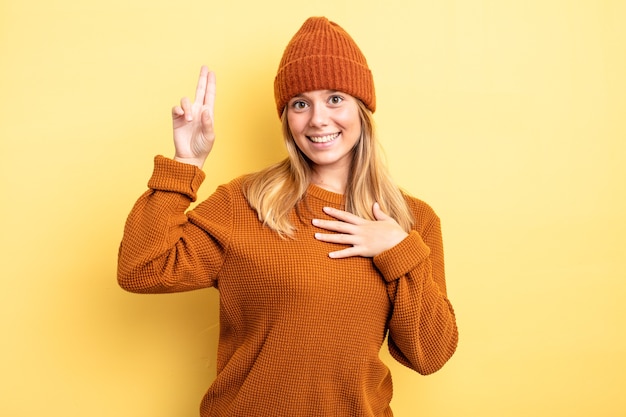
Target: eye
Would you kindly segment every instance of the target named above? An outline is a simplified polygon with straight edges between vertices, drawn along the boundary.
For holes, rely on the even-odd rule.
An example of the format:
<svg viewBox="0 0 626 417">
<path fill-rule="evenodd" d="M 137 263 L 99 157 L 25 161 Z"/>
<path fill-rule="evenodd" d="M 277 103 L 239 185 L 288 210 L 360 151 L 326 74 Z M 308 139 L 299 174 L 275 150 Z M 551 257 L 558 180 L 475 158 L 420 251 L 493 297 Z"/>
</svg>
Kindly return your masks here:
<svg viewBox="0 0 626 417">
<path fill-rule="evenodd" d="M 344 99 L 344 98 L 338 95 L 333 95 L 329 97 L 328 102 L 333 105 L 337 105 L 341 103 Z"/>
<path fill-rule="evenodd" d="M 296 100 L 291 103 L 291 107 L 295 110 L 297 111 L 306 109 L 308 106 L 308 104 L 304 101 L 300 100 Z"/>
</svg>

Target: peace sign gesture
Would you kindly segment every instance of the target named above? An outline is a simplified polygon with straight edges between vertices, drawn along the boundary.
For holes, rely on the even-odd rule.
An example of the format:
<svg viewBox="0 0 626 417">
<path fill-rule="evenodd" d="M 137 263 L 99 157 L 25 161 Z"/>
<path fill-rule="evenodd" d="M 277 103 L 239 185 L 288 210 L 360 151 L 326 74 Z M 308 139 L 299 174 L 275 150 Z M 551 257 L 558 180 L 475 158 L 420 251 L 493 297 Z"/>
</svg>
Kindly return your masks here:
<svg viewBox="0 0 626 417">
<path fill-rule="evenodd" d="M 172 108 L 173 132 L 175 148 L 175 160 L 196 165 L 201 169 L 212 148 L 215 139 L 214 126 L 214 108 L 216 84 L 214 72 L 210 71 L 206 66 L 202 66 L 197 86 L 195 99 L 193 103 L 186 97 L 182 98 L 180 104 Z"/>
</svg>

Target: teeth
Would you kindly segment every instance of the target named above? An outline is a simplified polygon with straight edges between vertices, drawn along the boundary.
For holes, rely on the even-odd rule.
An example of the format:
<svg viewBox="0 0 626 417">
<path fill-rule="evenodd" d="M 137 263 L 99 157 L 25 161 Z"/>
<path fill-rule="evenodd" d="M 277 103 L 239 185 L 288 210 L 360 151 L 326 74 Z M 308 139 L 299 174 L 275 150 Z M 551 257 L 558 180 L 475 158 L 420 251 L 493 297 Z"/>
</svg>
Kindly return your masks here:
<svg viewBox="0 0 626 417">
<path fill-rule="evenodd" d="M 335 133 L 333 134 L 322 136 L 308 136 L 308 137 L 312 142 L 319 143 L 324 143 L 329 142 L 335 139 L 339 136 L 339 133 Z"/>
</svg>

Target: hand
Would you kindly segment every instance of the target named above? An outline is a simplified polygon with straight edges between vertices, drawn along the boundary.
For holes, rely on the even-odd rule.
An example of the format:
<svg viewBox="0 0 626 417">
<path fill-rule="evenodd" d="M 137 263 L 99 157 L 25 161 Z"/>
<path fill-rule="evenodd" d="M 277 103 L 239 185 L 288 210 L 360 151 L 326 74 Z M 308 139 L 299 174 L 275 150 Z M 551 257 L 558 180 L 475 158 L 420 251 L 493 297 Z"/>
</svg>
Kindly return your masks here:
<svg viewBox="0 0 626 417">
<path fill-rule="evenodd" d="M 187 97 L 182 98 L 179 106 L 172 107 L 173 131 L 175 150 L 175 160 L 196 165 L 201 168 L 212 149 L 215 138 L 213 122 L 216 84 L 214 72 L 208 70 L 207 66 L 202 66 L 198 81 L 195 100 L 192 104 Z"/>
<path fill-rule="evenodd" d="M 329 253 L 330 258 L 342 258 L 355 256 L 368 257 L 373 257 L 401 242 L 408 235 L 395 220 L 382 211 L 377 202 L 373 206 L 373 213 L 376 220 L 367 220 L 345 211 L 327 207 L 324 208 L 324 212 L 338 220 L 328 220 L 314 219 L 312 224 L 326 230 L 336 232 L 331 234 L 321 233 L 316 233 L 315 238 L 321 241 L 349 245 L 348 248 Z"/>
</svg>

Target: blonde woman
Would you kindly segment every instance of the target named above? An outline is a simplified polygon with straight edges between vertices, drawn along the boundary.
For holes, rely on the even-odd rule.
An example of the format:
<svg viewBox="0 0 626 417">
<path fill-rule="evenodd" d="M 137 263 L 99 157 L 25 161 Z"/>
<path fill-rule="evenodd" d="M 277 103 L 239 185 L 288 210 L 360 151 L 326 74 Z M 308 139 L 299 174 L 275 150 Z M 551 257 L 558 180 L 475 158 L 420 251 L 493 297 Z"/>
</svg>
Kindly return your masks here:
<svg viewBox="0 0 626 417">
<path fill-rule="evenodd" d="M 453 356 L 458 339 L 455 315 L 446 294 L 442 239 L 438 215 L 425 203 L 400 191 L 390 178 L 378 154 L 372 118 L 376 106 L 373 79 L 365 58 L 354 41 L 340 26 L 320 16 L 308 19 L 287 45 L 274 83 L 277 111 L 282 120 L 288 158 L 261 171 L 232 180 L 192 210 L 187 210 L 204 178 L 202 169 L 214 143 L 213 112 L 215 97 L 215 74 L 202 66 L 194 102 L 184 98 L 172 111 L 175 148 L 174 159 L 157 156 L 148 191 L 138 200 L 128 218 L 119 253 L 118 281 L 125 290 L 141 293 L 163 293 L 217 287 L 220 294 L 220 334 L 216 378 L 202 400 L 200 416 L 330 416 L 391 416 L 392 380 L 388 369 L 378 357 L 385 339 L 394 359 L 422 374 L 436 372 Z"/>
</svg>

